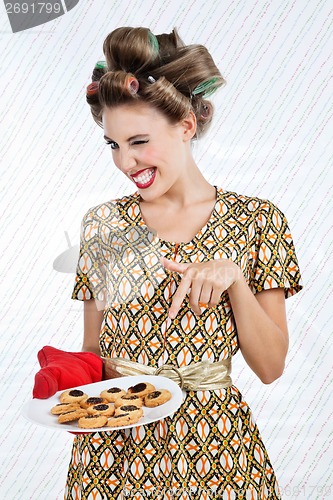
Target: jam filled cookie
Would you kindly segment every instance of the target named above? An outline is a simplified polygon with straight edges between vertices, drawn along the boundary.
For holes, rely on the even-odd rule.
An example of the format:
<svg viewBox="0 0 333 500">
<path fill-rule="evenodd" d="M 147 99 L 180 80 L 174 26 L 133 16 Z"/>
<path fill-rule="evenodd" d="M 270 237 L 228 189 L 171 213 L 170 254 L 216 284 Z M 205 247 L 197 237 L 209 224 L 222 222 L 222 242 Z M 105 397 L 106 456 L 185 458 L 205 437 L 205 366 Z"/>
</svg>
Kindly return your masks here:
<svg viewBox="0 0 333 500">
<path fill-rule="evenodd" d="M 64 413 L 58 416 L 58 422 L 61 423 L 65 423 L 77 420 L 82 417 L 87 416 L 87 411 L 81 408 L 75 410 Z"/>
<path fill-rule="evenodd" d="M 156 389 L 152 384 L 148 383 L 139 383 L 131 387 L 129 387 L 127 392 L 130 394 L 136 395 L 140 397 L 144 397 L 145 396 L 149 393 L 155 391 Z"/>
<path fill-rule="evenodd" d="M 143 409 L 133 405 L 126 404 L 116 408 L 115 412 L 115 416 L 120 415 L 125 413 L 129 413 L 132 419 L 133 418 L 134 418 L 138 420 L 143 416 Z"/>
<path fill-rule="evenodd" d="M 113 405 L 109 403 L 101 403 L 103 404 L 92 405 L 94 406 L 89 406 L 87 409 L 88 414 L 93 415 L 100 414 L 98 415 L 103 415 L 107 417 L 110 417 L 114 415 L 115 411 L 115 409 Z"/>
<path fill-rule="evenodd" d="M 63 403 L 79 403 L 83 400 L 89 396 L 82 391 L 77 389 L 73 389 L 71 390 L 67 390 L 63 392 L 60 396 L 60 402 Z"/>
<path fill-rule="evenodd" d="M 117 387 L 112 387 L 110 388 L 102 391 L 100 395 L 103 398 L 107 399 L 108 401 L 113 403 L 115 400 L 121 396 L 126 394 L 126 391 Z"/>
<path fill-rule="evenodd" d="M 77 403 L 60 403 L 56 405 L 51 409 L 51 413 L 54 415 L 59 415 L 76 409 L 80 409 L 80 405 Z"/>
<path fill-rule="evenodd" d="M 89 429 L 90 428 L 96 428 L 103 427 L 107 424 L 108 420 L 107 416 L 99 414 L 97 415 L 90 415 L 83 417 L 78 420 L 78 426 L 81 428 Z"/>
<path fill-rule="evenodd" d="M 144 402 L 145 406 L 153 408 L 154 407 L 161 405 L 170 400 L 172 396 L 170 392 L 166 389 L 162 389 L 149 393 L 146 397 L 145 395 Z"/>
<path fill-rule="evenodd" d="M 99 397 L 87 397 L 82 401 L 80 402 L 80 406 L 85 409 L 86 409 L 90 406 L 93 406 L 99 404 L 107 404 L 108 402 L 105 398 Z"/>
<path fill-rule="evenodd" d="M 127 404 L 135 405 L 142 408 L 143 402 L 142 398 L 136 395 L 130 394 L 126 394 L 116 399 L 114 403 L 115 407 L 118 407 Z"/>
<path fill-rule="evenodd" d="M 107 426 L 111 427 L 115 427 L 128 425 L 136 423 L 139 419 L 137 419 L 132 415 L 129 413 L 122 413 L 120 414 L 112 417 L 108 419 Z"/>
</svg>

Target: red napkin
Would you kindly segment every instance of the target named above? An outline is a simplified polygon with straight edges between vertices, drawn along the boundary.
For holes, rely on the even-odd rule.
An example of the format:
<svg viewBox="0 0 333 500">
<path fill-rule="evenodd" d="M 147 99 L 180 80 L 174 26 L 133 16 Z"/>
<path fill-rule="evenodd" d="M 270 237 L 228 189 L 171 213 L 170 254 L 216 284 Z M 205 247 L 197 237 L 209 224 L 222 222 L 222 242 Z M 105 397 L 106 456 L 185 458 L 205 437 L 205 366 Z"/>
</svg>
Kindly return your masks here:
<svg viewBox="0 0 333 500">
<path fill-rule="evenodd" d="M 102 381 L 103 361 L 97 354 L 90 352 L 66 352 L 50 346 L 45 346 L 37 354 L 41 369 L 35 376 L 35 382 L 33 390 L 33 398 L 44 399 L 49 398 L 58 391 L 81 385 Z"/>
</svg>

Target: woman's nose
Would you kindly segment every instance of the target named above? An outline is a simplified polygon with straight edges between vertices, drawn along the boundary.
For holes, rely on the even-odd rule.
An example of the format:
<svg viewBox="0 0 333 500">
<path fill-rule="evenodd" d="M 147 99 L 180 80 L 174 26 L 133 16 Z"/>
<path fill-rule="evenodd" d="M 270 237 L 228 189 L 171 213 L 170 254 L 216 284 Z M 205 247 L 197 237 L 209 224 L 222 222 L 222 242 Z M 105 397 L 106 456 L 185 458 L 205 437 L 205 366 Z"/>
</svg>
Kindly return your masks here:
<svg viewBox="0 0 333 500">
<path fill-rule="evenodd" d="M 128 151 L 122 151 L 120 157 L 120 168 L 124 173 L 128 173 L 135 167 L 137 163 L 135 158 L 132 152 Z"/>
</svg>

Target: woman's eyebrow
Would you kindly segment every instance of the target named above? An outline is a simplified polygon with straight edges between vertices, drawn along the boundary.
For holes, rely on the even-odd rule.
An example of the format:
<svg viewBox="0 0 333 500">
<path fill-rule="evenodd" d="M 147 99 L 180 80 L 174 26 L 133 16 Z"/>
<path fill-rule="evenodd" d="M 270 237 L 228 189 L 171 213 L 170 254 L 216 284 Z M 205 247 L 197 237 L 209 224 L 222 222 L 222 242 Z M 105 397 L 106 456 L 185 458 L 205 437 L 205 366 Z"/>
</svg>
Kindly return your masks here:
<svg viewBox="0 0 333 500">
<path fill-rule="evenodd" d="M 149 135 L 147 134 L 140 134 L 133 136 L 127 139 L 128 142 L 135 139 L 146 137 Z M 104 139 L 109 140 L 113 142 L 114 142 L 116 141 L 112 141 L 114 140 L 108 137 L 109 136 L 104 135 Z"/>
</svg>

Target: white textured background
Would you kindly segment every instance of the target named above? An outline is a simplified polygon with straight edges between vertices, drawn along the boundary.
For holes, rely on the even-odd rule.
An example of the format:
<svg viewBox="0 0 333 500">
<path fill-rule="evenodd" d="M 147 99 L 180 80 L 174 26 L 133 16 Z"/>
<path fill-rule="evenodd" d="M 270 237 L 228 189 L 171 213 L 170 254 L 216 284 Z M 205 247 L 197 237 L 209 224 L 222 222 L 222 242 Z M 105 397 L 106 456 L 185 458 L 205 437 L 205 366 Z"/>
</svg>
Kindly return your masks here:
<svg viewBox="0 0 333 500">
<path fill-rule="evenodd" d="M 81 218 L 89 207 L 122 194 L 134 191 L 132 184 L 115 171 L 109 149 L 104 146 L 102 132 L 94 123 L 85 100 L 85 89 L 96 61 L 103 58 L 102 45 L 105 36 L 116 27 L 126 25 L 150 27 L 156 34 L 169 31 L 176 25 L 185 42 L 206 44 L 228 83 L 214 98 L 216 113 L 214 125 L 206 139 L 195 148 L 195 156 L 207 179 L 225 189 L 270 199 L 286 214 L 292 230 L 305 286 L 303 291 L 287 301 L 290 330 L 290 349 L 284 376 L 271 385 L 264 386 L 247 367 L 240 353 L 235 358 L 233 379 L 252 409 L 277 475 L 285 499 L 333 499 L 332 392 L 332 206 L 332 58 L 332 4 L 330 0 L 183 0 L 128 0 L 82 0 L 72 11 L 49 23 L 20 33 L 12 34 L 4 6 L 0 5 L 1 25 L 0 149 L 1 165 L 1 383 L 0 499 L 53 500 L 62 498 L 72 438 L 68 433 L 58 433 L 29 423 L 19 415 L 21 405 L 31 397 L 34 375 L 38 368 L 36 354 L 43 345 L 50 345 L 67 350 L 80 350 L 82 337 L 82 303 L 70 299 L 75 274 L 56 272 L 53 261 L 71 245 L 78 245 Z"/>
</svg>

